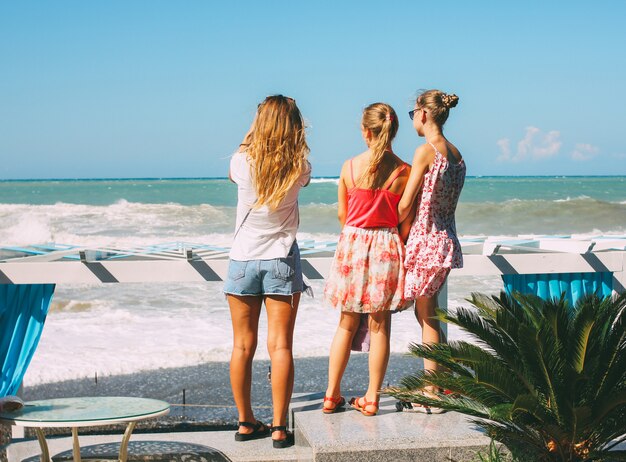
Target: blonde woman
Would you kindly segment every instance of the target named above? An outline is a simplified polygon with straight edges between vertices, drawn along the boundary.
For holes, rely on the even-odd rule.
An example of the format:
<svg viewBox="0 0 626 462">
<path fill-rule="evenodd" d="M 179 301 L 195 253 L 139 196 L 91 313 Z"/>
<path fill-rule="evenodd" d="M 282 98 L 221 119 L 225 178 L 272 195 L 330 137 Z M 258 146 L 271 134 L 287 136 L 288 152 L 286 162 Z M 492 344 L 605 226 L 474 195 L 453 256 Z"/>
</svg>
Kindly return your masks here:
<svg viewBox="0 0 626 462">
<path fill-rule="evenodd" d="M 230 365 L 231 386 L 239 415 L 239 428 L 234 440 L 245 441 L 272 435 L 274 448 L 283 448 L 293 444 L 293 435 L 286 432 L 286 417 L 293 386 L 294 372 L 292 349 L 294 324 L 301 293 L 305 288 L 303 281 L 296 235 L 299 222 L 298 195 L 301 188 L 308 185 L 312 169 L 307 159 L 309 151 L 305 138 L 305 126 L 295 100 L 281 95 L 267 97 L 258 107 L 255 119 L 239 150 L 231 159 L 229 177 L 238 187 L 238 201 L 236 227 L 224 290 L 227 295 L 233 325 L 233 350 Z M 255 419 L 251 404 L 252 362 L 257 344 L 259 315 L 264 303 L 268 319 L 268 347 L 272 368 L 272 381 L 273 423 L 270 427 Z"/>
<path fill-rule="evenodd" d="M 448 118 L 450 109 L 456 106 L 459 98 L 453 94 L 447 94 L 439 90 L 428 90 L 418 95 L 414 108 L 409 114 L 418 135 L 427 141 L 416 149 L 410 177 L 398 208 L 401 219 L 409 214 L 412 208 L 418 206 L 415 220 L 411 227 L 406 247 L 406 266 L 405 299 L 415 300 L 415 313 L 422 330 L 422 343 L 433 344 L 442 341 L 439 321 L 434 318 L 437 305 L 437 296 L 451 269 L 462 267 L 463 261 L 460 243 L 457 236 L 455 221 L 455 212 L 466 174 L 466 166 L 459 150 L 443 135 L 443 126 Z M 429 414 L 440 413 L 442 409 L 403 402 L 404 410 Z M 437 372 L 438 365 L 431 360 L 424 360 L 425 371 Z M 438 390 L 428 387 L 422 393 L 435 398 Z"/>
<path fill-rule="evenodd" d="M 325 298 L 330 305 L 341 310 L 340 320 L 331 347 L 329 358 L 328 384 L 323 405 L 323 412 L 329 414 L 345 406 L 345 399 L 341 394 L 341 380 L 350 356 L 351 345 L 363 316 L 367 316 L 370 335 L 369 360 L 369 382 L 365 396 L 351 399 L 351 405 L 365 416 L 372 416 L 378 413 L 379 394 L 389 359 L 391 311 L 403 308 L 405 304 L 403 299 L 404 275 L 403 261 L 404 251 L 402 233 L 408 233 L 408 226 L 402 226 L 399 233 L 397 206 L 406 184 L 411 168 L 392 152 L 392 141 L 398 131 L 398 119 L 392 107 L 384 103 L 374 103 L 363 110 L 361 125 L 362 136 L 369 149 L 344 163 L 340 176 L 338 192 L 338 215 L 342 230 L 325 288 Z"/>
</svg>

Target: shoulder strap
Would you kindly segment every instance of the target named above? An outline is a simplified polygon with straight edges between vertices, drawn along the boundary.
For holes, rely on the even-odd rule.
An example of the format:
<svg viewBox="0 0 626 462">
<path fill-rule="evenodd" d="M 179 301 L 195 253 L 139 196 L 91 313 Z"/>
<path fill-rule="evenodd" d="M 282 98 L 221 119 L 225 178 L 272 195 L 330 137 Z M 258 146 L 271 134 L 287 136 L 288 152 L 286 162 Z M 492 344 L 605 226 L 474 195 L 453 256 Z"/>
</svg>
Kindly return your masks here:
<svg viewBox="0 0 626 462">
<path fill-rule="evenodd" d="M 233 240 L 234 241 L 245 222 L 250 214 L 256 203 L 256 200 L 255 202 L 248 210 L 242 221 L 236 231 L 234 235 Z"/>
<path fill-rule="evenodd" d="M 354 179 L 353 166 L 353 159 L 354 158 L 350 159 L 350 171 L 352 183 L 353 184 L 352 187 L 355 187 L 356 185 L 356 183 Z"/>
<path fill-rule="evenodd" d="M 395 170 L 387 181 L 383 188 L 384 189 L 390 189 L 393 183 L 401 174 L 406 168 L 407 164 L 403 163 L 402 165 Z"/>
</svg>

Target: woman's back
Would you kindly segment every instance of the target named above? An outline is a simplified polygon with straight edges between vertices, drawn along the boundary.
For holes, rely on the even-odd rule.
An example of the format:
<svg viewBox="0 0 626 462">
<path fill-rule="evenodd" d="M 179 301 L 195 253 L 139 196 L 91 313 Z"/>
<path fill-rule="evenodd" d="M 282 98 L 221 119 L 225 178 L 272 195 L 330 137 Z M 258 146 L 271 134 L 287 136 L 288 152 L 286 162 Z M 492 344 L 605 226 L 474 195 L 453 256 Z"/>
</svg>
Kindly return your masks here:
<svg viewBox="0 0 626 462">
<path fill-rule="evenodd" d="M 456 236 L 455 219 L 454 215 L 461 191 L 463 187 L 466 173 L 466 166 L 460 155 L 454 155 L 446 145 L 446 155 L 439 151 L 434 145 L 430 144 L 435 151 L 433 163 L 424 177 L 424 184 L 418 197 L 419 205 L 414 227 L 417 227 L 418 234 L 426 234 L 444 232 Z"/>
<path fill-rule="evenodd" d="M 345 225 L 363 228 L 389 228 L 398 226 L 398 219 L 397 206 L 402 194 L 408 177 L 406 173 L 407 165 L 392 153 L 385 153 L 386 157 L 377 170 L 371 178 L 364 178 L 367 166 L 363 154 L 348 161 L 348 199 L 347 216 Z"/>
<path fill-rule="evenodd" d="M 231 179 L 238 185 L 238 197 L 236 227 L 237 233 L 231 248 L 230 258 L 241 261 L 278 258 L 286 256 L 294 241 L 299 223 L 298 195 L 301 188 L 309 183 L 311 171 L 310 163 L 306 162 L 306 168 L 275 209 L 266 206 L 256 207 L 258 196 L 255 190 L 253 178 L 248 157 L 245 152 L 237 152 L 232 157 L 230 167 Z"/>
</svg>

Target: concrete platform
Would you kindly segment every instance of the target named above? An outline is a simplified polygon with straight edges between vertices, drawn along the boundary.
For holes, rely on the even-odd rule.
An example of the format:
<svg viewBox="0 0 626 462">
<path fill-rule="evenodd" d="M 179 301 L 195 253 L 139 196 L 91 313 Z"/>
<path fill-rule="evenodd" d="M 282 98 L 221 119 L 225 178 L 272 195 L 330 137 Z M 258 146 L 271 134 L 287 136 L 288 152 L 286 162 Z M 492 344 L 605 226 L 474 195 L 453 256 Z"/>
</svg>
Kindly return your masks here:
<svg viewBox="0 0 626 462">
<path fill-rule="evenodd" d="M 129 447 L 129 461 L 244 462 L 301 461 L 305 462 L 348 461 L 378 461 L 447 462 L 451 460 L 462 462 L 475 460 L 477 451 L 489 445 L 489 439 L 471 425 L 464 416 L 454 413 L 431 415 L 396 412 L 394 398 L 384 397 L 381 401 L 381 412 L 375 417 L 366 417 L 356 410 L 350 409 L 330 415 L 321 413 L 321 394 L 302 394 L 294 397 L 292 404 L 292 422 L 295 426 L 296 443 L 294 447 L 282 450 L 274 449 L 269 438 L 242 443 L 234 441 L 234 431 L 222 431 L 167 433 L 138 433 L 133 435 Z M 121 435 L 90 435 L 80 436 L 82 458 L 116 460 Z M 7 454 L 9 462 L 39 461 L 39 446 L 36 440 L 13 441 L 8 447 Z M 52 437 L 47 441 L 54 461 L 71 460 L 71 437 Z"/>
<path fill-rule="evenodd" d="M 397 412 L 395 407 L 396 399 L 389 397 L 382 397 L 379 414 L 373 417 L 367 417 L 348 406 L 345 411 L 329 415 L 322 413 L 320 399 L 307 401 L 303 395 L 294 400 L 294 420 L 297 445 L 312 450 L 312 460 L 317 462 L 336 461 L 377 461 L 448 462 L 452 460 L 458 462 L 475 460 L 477 451 L 486 448 L 491 441 L 470 423 L 462 414 L 454 413 L 428 415 L 417 413 Z M 347 400 L 352 396 L 360 396 L 364 393 L 346 395 Z"/>
<path fill-rule="evenodd" d="M 133 434 L 129 445 L 129 461 L 173 461 L 196 462 L 240 462 L 313 461 L 310 448 L 296 446 L 282 450 L 274 449 L 269 438 L 241 443 L 234 441 L 234 431 L 213 431 L 215 432 L 159 433 Z M 81 445 L 81 457 L 90 460 L 116 460 L 121 435 L 88 435 L 79 437 Z M 36 439 L 11 444 L 7 449 L 8 462 L 32 462 L 39 461 L 40 450 Z M 48 439 L 49 450 L 55 462 L 72 460 L 71 450 L 72 446 L 71 437 L 57 437 Z"/>
</svg>

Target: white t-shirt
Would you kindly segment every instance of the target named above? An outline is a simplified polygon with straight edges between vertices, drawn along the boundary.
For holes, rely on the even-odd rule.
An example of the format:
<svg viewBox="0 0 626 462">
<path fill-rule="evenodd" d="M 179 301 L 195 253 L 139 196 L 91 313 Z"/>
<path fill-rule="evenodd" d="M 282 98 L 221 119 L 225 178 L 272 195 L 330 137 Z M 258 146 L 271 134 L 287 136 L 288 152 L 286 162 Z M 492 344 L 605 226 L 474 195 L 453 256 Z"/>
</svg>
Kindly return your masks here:
<svg viewBox="0 0 626 462">
<path fill-rule="evenodd" d="M 240 261 L 263 260 L 286 257 L 295 239 L 299 223 L 298 195 L 301 188 L 309 183 L 311 172 L 311 165 L 307 161 L 307 167 L 301 176 L 294 184 L 278 207 L 271 212 L 266 205 L 253 209 L 252 208 L 258 198 L 252 181 L 250 166 L 245 152 L 238 152 L 233 155 L 230 164 L 230 177 L 238 186 L 238 199 L 236 225 L 235 231 L 239 229 L 234 239 L 229 255 L 231 259 Z M 251 210 L 243 225 L 240 224 Z"/>
</svg>

